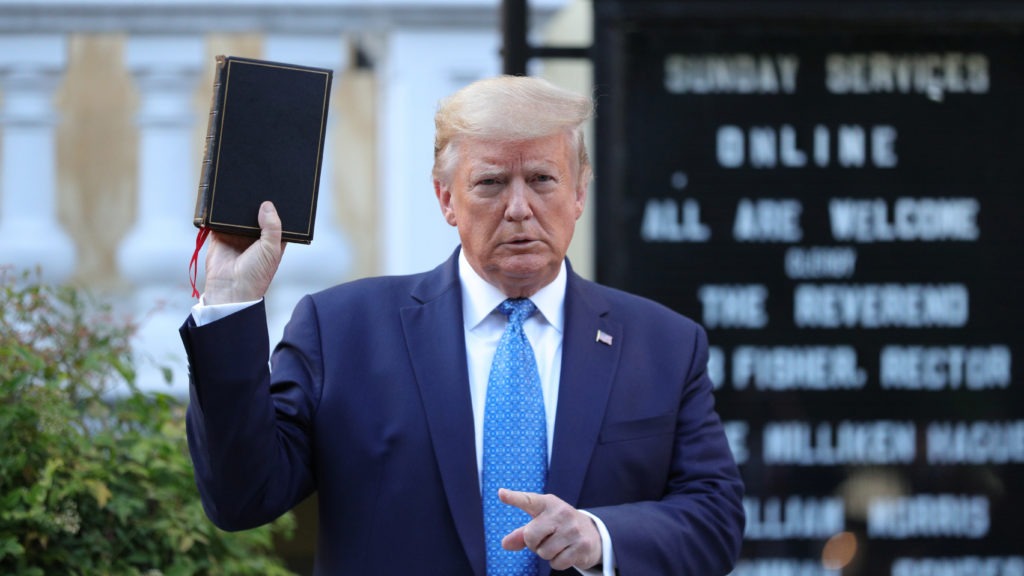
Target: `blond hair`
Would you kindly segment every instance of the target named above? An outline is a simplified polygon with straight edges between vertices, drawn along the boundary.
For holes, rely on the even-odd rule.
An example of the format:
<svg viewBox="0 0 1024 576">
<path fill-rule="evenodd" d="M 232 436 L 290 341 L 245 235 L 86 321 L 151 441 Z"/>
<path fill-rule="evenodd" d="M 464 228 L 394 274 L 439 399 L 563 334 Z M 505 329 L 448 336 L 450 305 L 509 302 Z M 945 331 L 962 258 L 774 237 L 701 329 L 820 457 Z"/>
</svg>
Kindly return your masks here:
<svg viewBox="0 0 1024 576">
<path fill-rule="evenodd" d="M 584 140 L 583 125 L 593 114 L 593 103 L 591 99 L 566 90 L 540 78 L 505 75 L 478 81 L 463 88 L 440 102 L 435 117 L 435 136 L 433 178 L 449 184 L 457 155 L 458 141 L 467 137 L 504 141 L 520 141 L 544 137 L 565 131 L 577 153 L 580 182 L 589 183 L 591 168 Z"/>
</svg>

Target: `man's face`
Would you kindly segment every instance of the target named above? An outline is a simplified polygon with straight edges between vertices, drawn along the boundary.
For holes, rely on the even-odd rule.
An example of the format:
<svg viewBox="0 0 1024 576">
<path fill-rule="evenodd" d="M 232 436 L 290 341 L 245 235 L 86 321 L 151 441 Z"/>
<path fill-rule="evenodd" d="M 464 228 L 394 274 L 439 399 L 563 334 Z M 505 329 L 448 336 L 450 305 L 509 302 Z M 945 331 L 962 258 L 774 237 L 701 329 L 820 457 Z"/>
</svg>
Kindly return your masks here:
<svg viewBox="0 0 1024 576">
<path fill-rule="evenodd" d="M 434 180 L 435 190 L 446 221 L 457 228 L 467 260 L 479 275 L 510 297 L 529 297 L 556 277 L 574 232 L 575 223 L 584 209 L 586 184 L 579 182 L 577 160 L 568 135 L 558 133 L 547 137 L 517 142 L 499 142 L 474 138 L 463 138 L 457 144 L 457 156 L 449 185 Z"/>
</svg>

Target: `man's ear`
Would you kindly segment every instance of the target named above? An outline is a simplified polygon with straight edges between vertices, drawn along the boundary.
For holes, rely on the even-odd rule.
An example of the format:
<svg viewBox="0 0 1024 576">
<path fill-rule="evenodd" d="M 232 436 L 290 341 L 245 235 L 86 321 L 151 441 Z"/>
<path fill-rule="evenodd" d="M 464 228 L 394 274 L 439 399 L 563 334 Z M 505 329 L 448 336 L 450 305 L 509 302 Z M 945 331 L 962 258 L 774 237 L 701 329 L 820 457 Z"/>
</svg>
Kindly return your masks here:
<svg viewBox="0 0 1024 576">
<path fill-rule="evenodd" d="M 585 174 L 586 177 L 581 177 L 576 184 L 575 203 L 575 214 L 577 221 L 582 215 L 585 207 L 589 185 L 589 170 Z"/>
<path fill-rule="evenodd" d="M 457 221 L 454 209 L 452 203 L 452 197 L 449 186 L 440 182 L 436 177 L 433 181 L 435 192 L 443 215 L 447 223 L 453 226 L 457 226 Z"/>
</svg>

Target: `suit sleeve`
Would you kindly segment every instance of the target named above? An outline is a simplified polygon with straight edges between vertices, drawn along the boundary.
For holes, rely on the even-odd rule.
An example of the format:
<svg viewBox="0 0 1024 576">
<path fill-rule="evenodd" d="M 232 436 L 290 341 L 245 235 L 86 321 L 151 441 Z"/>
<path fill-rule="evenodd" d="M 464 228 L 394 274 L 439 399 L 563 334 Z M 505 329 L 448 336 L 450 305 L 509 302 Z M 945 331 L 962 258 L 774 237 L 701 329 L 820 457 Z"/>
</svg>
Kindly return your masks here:
<svg viewBox="0 0 1024 576">
<path fill-rule="evenodd" d="M 310 494 L 314 488 L 314 472 L 312 464 L 312 421 L 321 380 L 319 332 L 311 299 L 300 302 L 274 355 L 274 379 L 268 366 L 269 346 L 265 308 L 263 302 L 199 328 L 189 317 L 180 330 L 190 366 L 190 401 L 187 413 L 187 433 L 197 484 L 207 516 L 219 527 L 226 530 L 249 529 L 274 520 Z"/>
<path fill-rule="evenodd" d="M 678 411 L 671 467 L 664 496 L 658 500 L 643 501 L 611 506 L 587 508 L 607 525 L 612 540 L 618 573 L 624 576 L 655 574 L 671 574 L 708 576 L 728 574 L 739 554 L 745 521 L 742 503 L 743 485 L 719 418 L 714 409 L 713 386 L 707 375 L 708 347 L 705 333 L 698 327 Z"/>
</svg>

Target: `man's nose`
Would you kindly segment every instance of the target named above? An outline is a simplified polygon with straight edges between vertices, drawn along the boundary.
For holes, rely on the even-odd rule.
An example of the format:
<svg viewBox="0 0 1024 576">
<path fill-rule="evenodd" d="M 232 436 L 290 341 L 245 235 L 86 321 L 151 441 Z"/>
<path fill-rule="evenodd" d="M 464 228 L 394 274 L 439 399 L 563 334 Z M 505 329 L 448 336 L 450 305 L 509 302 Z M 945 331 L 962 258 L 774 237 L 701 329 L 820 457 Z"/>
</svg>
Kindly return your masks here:
<svg viewBox="0 0 1024 576">
<path fill-rule="evenodd" d="M 523 179 L 517 178 L 510 183 L 508 191 L 508 196 L 505 213 L 506 219 L 513 221 L 521 221 L 532 217 L 532 211 L 529 201 L 529 196 L 530 190 Z"/>
</svg>

